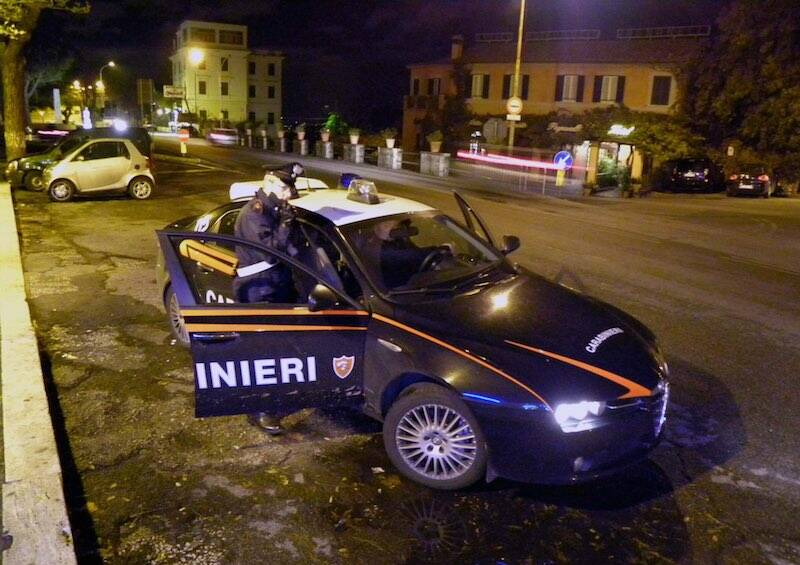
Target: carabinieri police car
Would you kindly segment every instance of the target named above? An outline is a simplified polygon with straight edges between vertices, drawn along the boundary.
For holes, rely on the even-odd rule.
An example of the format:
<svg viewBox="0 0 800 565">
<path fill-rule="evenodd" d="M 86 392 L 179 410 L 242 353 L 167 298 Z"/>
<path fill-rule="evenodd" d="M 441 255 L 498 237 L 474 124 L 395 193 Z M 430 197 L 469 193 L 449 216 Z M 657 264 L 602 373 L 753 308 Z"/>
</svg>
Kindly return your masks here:
<svg viewBox="0 0 800 565">
<path fill-rule="evenodd" d="M 371 181 L 354 180 L 347 190 L 325 189 L 320 181 L 291 201 L 306 247 L 294 257 L 232 236 L 237 213 L 262 183 L 237 183 L 231 187 L 232 201 L 198 217 L 183 219 L 157 232 L 161 252 L 158 280 L 176 339 L 191 346 L 195 377 L 197 417 L 317 407 L 355 406 L 382 422 L 385 447 L 394 465 L 407 477 L 434 488 L 455 489 L 498 477 L 528 482 L 562 484 L 596 478 L 645 458 L 662 434 L 669 393 L 666 364 L 652 333 L 634 318 L 609 305 L 548 280 L 508 261 L 507 255 L 519 246 L 519 239 L 506 235 L 498 244 L 474 209 L 458 194 L 454 195 L 464 216 L 456 220 L 424 204 L 401 197 L 379 194 Z M 236 247 L 248 247 L 263 255 L 265 266 L 281 262 L 293 273 L 297 299 L 291 303 L 238 303 L 231 288 L 238 269 Z"/>
</svg>

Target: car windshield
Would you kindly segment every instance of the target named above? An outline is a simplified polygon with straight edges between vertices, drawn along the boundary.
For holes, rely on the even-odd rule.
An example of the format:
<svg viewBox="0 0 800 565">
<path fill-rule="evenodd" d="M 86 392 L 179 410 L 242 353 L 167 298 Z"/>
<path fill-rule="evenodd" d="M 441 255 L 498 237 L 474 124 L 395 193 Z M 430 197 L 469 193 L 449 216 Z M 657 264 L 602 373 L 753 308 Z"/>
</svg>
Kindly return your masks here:
<svg viewBox="0 0 800 565">
<path fill-rule="evenodd" d="M 341 231 L 355 251 L 370 279 L 382 292 L 397 293 L 430 290 L 446 290 L 453 281 L 469 279 L 502 261 L 502 257 L 488 245 L 445 215 L 435 212 L 395 215 L 344 226 Z"/>
</svg>

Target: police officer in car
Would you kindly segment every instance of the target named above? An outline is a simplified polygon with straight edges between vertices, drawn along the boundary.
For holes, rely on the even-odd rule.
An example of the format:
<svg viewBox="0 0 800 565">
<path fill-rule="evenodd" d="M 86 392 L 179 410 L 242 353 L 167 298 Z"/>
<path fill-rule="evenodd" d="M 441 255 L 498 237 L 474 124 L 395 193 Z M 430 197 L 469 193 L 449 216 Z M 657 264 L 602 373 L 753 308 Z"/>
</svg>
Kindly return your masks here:
<svg viewBox="0 0 800 565">
<path fill-rule="evenodd" d="M 279 176 L 271 173 L 266 176 L 264 185 L 242 209 L 235 223 L 234 233 L 236 237 L 268 246 L 295 258 L 299 253 L 301 233 L 288 200 L 298 195 L 293 185 L 296 177 L 302 174 L 303 168 L 298 162 L 282 168 L 281 183 L 267 180 L 270 175 Z M 290 267 L 277 259 L 257 250 L 244 246 L 236 246 L 238 260 L 237 274 L 233 282 L 234 295 L 239 303 L 271 302 L 276 303 L 294 303 L 297 296 Z M 277 434 L 281 431 L 276 418 L 264 413 L 249 414 L 248 420 L 268 433 Z"/>
</svg>

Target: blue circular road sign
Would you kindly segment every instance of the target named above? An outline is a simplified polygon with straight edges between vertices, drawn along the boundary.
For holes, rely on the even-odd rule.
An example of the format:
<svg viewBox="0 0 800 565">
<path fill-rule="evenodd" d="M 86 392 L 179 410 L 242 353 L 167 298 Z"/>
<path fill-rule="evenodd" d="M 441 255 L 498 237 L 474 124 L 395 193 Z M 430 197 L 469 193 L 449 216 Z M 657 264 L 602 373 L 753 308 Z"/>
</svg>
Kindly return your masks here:
<svg viewBox="0 0 800 565">
<path fill-rule="evenodd" d="M 568 151 L 563 150 L 556 153 L 553 159 L 554 164 L 560 169 L 565 170 L 570 169 L 573 164 L 573 158 L 572 154 Z"/>
</svg>

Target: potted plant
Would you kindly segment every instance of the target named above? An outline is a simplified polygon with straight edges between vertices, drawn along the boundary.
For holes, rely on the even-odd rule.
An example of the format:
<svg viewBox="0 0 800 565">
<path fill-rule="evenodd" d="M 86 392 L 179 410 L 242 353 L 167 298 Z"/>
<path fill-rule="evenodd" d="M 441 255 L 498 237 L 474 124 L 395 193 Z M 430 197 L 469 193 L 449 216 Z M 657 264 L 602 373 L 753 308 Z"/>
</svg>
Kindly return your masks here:
<svg viewBox="0 0 800 565">
<path fill-rule="evenodd" d="M 359 138 L 361 131 L 357 128 L 350 128 L 348 134 L 349 132 L 350 143 L 354 145 L 358 144 Z"/>
<path fill-rule="evenodd" d="M 331 133 L 330 129 L 327 127 L 322 127 L 320 131 L 321 141 L 326 143 L 329 142 Z"/>
<path fill-rule="evenodd" d="M 304 140 L 305 138 L 306 128 L 306 124 L 304 123 L 300 123 L 300 124 L 296 126 L 295 131 L 297 135 L 297 139 L 300 140 Z"/>
<path fill-rule="evenodd" d="M 440 152 L 441 147 L 443 139 L 443 135 L 441 130 L 436 130 L 425 136 L 430 145 L 431 152 L 436 153 Z"/>
<path fill-rule="evenodd" d="M 394 148 L 397 134 L 397 129 L 393 128 L 388 128 L 379 132 L 385 141 L 387 148 Z"/>
</svg>

